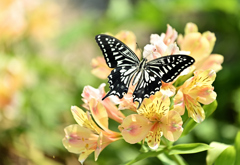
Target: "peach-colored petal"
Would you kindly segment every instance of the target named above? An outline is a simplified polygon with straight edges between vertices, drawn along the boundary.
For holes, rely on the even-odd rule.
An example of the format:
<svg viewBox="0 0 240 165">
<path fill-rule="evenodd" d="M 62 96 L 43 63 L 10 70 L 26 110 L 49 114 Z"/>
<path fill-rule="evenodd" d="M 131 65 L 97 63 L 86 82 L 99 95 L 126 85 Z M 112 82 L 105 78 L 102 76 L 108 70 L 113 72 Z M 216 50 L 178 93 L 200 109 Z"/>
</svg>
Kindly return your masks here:
<svg viewBox="0 0 240 165">
<path fill-rule="evenodd" d="M 176 39 L 178 35 L 177 31 L 174 29 L 168 24 L 167 26 L 167 30 L 163 41 L 164 41 L 165 44 L 168 45 L 172 44 Z"/>
<path fill-rule="evenodd" d="M 122 123 L 122 121 L 125 117 L 125 115 L 115 106 L 117 105 L 115 105 L 111 102 L 110 98 L 107 98 L 103 100 L 102 103 L 105 108 L 106 108 L 108 115 L 108 117 L 120 123 Z"/>
<path fill-rule="evenodd" d="M 156 122 L 152 127 L 150 131 L 149 132 L 146 137 L 147 139 L 147 143 L 150 148 L 154 150 L 155 150 L 159 147 L 160 143 L 160 139 L 162 135 L 162 132 L 159 122 Z"/>
<path fill-rule="evenodd" d="M 98 89 L 92 87 L 88 85 L 84 87 L 83 91 L 81 95 L 83 97 L 82 101 L 83 99 L 84 103 L 88 104 L 88 102 L 92 99 L 100 100 L 105 96 L 105 92 L 104 88 L 106 85 L 107 84 L 103 83 L 98 87 Z"/>
<path fill-rule="evenodd" d="M 176 111 L 181 115 L 183 115 L 185 111 L 185 107 L 183 94 L 181 90 L 178 90 L 178 91 L 174 98 L 174 110 Z"/>
<path fill-rule="evenodd" d="M 173 83 L 166 83 L 162 82 L 162 86 L 160 91 L 163 95 L 167 95 L 169 97 L 173 96 L 173 94 L 174 96 L 176 92 L 176 88 L 171 84 Z"/>
<path fill-rule="evenodd" d="M 202 34 L 209 42 L 210 46 L 209 51 L 209 55 L 211 53 L 214 47 L 216 41 L 216 37 L 215 34 L 209 31 L 207 31 Z"/>
<path fill-rule="evenodd" d="M 168 55 L 179 54 L 180 53 L 179 48 L 176 44 L 177 43 L 171 43 L 173 44 L 169 44 L 169 45 L 163 54 L 162 53 L 163 56 Z"/>
<path fill-rule="evenodd" d="M 195 33 L 190 33 L 184 37 L 184 38 L 180 45 L 181 49 L 182 50 L 186 51 L 190 51 L 191 52 L 190 56 L 191 56 L 196 60 L 195 65 L 197 65 L 196 63 L 209 56 L 209 52 L 210 46 L 209 42 L 206 38 L 201 35 L 202 34 L 197 32 Z"/>
<path fill-rule="evenodd" d="M 194 99 L 187 95 L 184 95 L 185 104 L 188 111 L 188 116 L 192 117 L 197 123 L 198 123 L 202 122 L 205 118 L 205 113 L 203 109 L 199 103 L 198 104 L 197 100 Z"/>
<path fill-rule="evenodd" d="M 168 114 L 163 117 L 161 121 L 162 121 L 161 127 L 162 125 L 163 134 L 168 140 L 172 141 L 176 141 L 181 135 L 183 130 L 182 125 L 183 124 L 182 119 L 179 113 L 174 109 L 174 110 L 169 111 Z"/>
<path fill-rule="evenodd" d="M 92 72 L 92 74 L 99 78 L 104 79 L 106 79 L 110 73 L 112 69 L 108 67 L 105 61 L 104 57 L 95 57 L 97 58 L 93 58 L 91 62 L 92 68 L 93 68 L 91 72 Z"/>
<path fill-rule="evenodd" d="M 134 104 L 132 94 L 126 94 L 122 100 L 121 98 L 121 101 L 118 107 L 119 110 L 130 109 L 128 110 L 136 111 L 137 107 L 135 103 Z"/>
<path fill-rule="evenodd" d="M 152 126 L 148 119 L 142 116 L 135 114 L 127 116 L 125 119 L 124 119 L 122 124 L 119 126 L 119 130 L 120 130 L 125 141 L 132 144 L 140 141 L 145 138 Z"/>
<path fill-rule="evenodd" d="M 92 150 L 96 149 L 98 136 L 90 131 L 89 129 L 82 127 L 76 124 L 68 126 L 64 129 L 65 133 L 65 136 L 62 141 L 65 148 L 70 152 L 78 154 L 83 152 L 86 150 Z"/>
<path fill-rule="evenodd" d="M 82 164 L 83 164 L 87 157 L 93 152 L 95 151 L 93 150 L 87 150 L 83 152 L 79 155 L 78 161 Z"/>
<path fill-rule="evenodd" d="M 211 55 L 205 60 L 203 62 L 198 69 L 205 70 L 211 69 L 215 71 L 216 72 L 220 71 L 222 68 L 221 64 L 223 63 L 224 57 L 221 55 L 217 54 L 213 54 Z"/>
<path fill-rule="evenodd" d="M 85 107 L 87 109 L 89 109 L 89 101 L 92 99 L 94 99 L 102 103 L 102 105 L 106 108 L 108 115 L 108 117 L 120 123 L 121 123 L 123 118 L 125 117 L 111 101 L 110 98 L 107 98 L 102 101 L 102 99 L 105 95 L 106 94 L 104 88 L 106 84 L 104 83 L 102 83 L 99 87 L 98 89 L 94 88 L 90 86 L 85 86 L 82 94 L 83 100 L 85 104 L 82 106 Z"/>
<path fill-rule="evenodd" d="M 203 104 L 209 104 L 215 100 L 216 100 L 216 96 L 217 96 L 215 92 L 213 91 L 214 89 L 214 87 L 210 86 L 206 86 L 207 85 L 203 86 L 199 86 L 192 89 L 188 94 L 190 96 L 198 101 Z"/>
<path fill-rule="evenodd" d="M 216 72 L 213 70 L 206 70 L 204 71 L 198 71 L 194 72 L 194 76 L 195 74 L 193 81 L 192 79 L 191 85 L 201 86 L 206 85 L 212 85 L 212 84 L 216 77 Z"/>
<path fill-rule="evenodd" d="M 81 109 L 76 106 L 72 106 L 71 109 L 71 111 L 75 120 L 79 125 L 89 129 L 92 131 L 97 132 L 95 133 L 99 133 L 100 131 L 99 127 L 98 127 L 92 119 L 88 111 L 86 114 L 82 109 Z"/>
<path fill-rule="evenodd" d="M 100 102 L 95 100 L 96 99 L 91 99 L 89 103 L 89 108 L 93 117 L 98 125 L 103 129 L 107 131 L 108 129 L 108 116 L 107 112 L 105 108 Z"/>
<path fill-rule="evenodd" d="M 187 23 L 184 30 L 185 34 L 186 35 L 190 33 L 198 32 L 198 28 L 196 24 L 190 22 L 188 23 Z"/>
</svg>

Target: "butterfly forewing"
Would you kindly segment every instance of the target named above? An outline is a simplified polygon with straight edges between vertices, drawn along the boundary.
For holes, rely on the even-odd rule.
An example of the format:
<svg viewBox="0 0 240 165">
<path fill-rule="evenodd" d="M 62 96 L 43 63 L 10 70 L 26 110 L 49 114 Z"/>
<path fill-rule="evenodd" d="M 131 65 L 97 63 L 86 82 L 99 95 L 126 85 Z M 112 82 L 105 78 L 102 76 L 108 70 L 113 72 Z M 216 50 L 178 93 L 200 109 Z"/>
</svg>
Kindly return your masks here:
<svg viewBox="0 0 240 165">
<path fill-rule="evenodd" d="M 121 66 L 127 66 L 138 65 L 139 61 L 138 57 L 136 56 L 134 52 L 123 43 L 119 40 L 115 38 L 108 35 L 100 34 L 95 37 L 95 39 L 103 53 L 105 60 L 107 64 L 110 68 L 113 68 Z"/>
</svg>

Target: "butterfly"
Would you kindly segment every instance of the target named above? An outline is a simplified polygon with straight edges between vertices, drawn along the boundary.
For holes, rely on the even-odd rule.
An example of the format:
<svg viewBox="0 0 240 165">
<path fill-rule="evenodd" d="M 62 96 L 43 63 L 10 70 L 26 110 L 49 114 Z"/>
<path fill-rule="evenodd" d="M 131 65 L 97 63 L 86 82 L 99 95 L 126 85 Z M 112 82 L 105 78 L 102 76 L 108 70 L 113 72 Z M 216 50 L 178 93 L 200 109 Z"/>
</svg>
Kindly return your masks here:
<svg viewBox="0 0 240 165">
<path fill-rule="evenodd" d="M 106 63 L 110 68 L 114 68 L 108 77 L 108 81 L 110 90 L 102 99 L 103 100 L 109 96 L 112 95 L 118 96 L 121 99 L 128 91 L 131 81 L 133 86 L 136 85 L 134 91 L 132 95 L 133 99 L 133 102 L 138 101 L 138 108 L 140 107 L 144 99 L 149 97 L 161 89 L 162 81 L 168 83 L 173 81 L 182 71 L 191 65 L 195 62 L 194 58 L 187 55 L 171 55 L 165 56 L 148 61 L 145 57 L 140 61 L 134 52 L 127 46 L 122 42 L 114 37 L 104 34 L 100 34 L 95 37 L 95 39 L 101 50 L 104 56 Z"/>
</svg>

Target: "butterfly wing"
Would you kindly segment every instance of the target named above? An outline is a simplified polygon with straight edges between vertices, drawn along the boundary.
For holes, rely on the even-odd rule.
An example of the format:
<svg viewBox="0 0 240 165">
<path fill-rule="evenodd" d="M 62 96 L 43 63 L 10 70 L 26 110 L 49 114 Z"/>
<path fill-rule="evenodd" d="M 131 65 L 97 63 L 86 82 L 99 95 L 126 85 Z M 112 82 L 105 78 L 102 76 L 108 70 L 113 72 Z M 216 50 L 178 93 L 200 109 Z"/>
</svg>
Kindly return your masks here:
<svg viewBox="0 0 240 165">
<path fill-rule="evenodd" d="M 153 60 L 148 62 L 147 64 L 147 68 L 156 73 L 163 79 L 161 80 L 167 83 L 172 82 L 183 70 L 192 65 L 195 61 L 191 56 L 185 55 L 170 55 L 168 56 L 164 56 Z"/>
<path fill-rule="evenodd" d="M 138 107 L 140 107 L 142 102 L 144 98 L 148 98 L 155 93 L 160 90 L 161 84 L 162 86 L 161 80 L 168 83 L 169 82 L 173 81 L 182 71 L 194 63 L 195 61 L 192 57 L 185 55 L 168 55 L 170 56 L 166 56 L 158 58 L 148 62 L 146 65 L 145 70 L 143 70 L 141 77 L 133 93 L 134 101 L 140 102 Z"/>
<path fill-rule="evenodd" d="M 136 72 L 137 67 L 139 64 L 139 60 L 138 58 L 133 51 L 122 42 L 119 40 L 113 37 L 108 35 L 100 34 L 95 37 L 95 39 L 99 46 L 104 56 L 105 60 L 107 64 L 110 68 L 116 68 L 114 69 L 113 69 L 108 77 L 108 82 L 110 86 L 110 90 L 107 94 L 103 99 L 111 95 L 116 95 L 121 99 L 125 93 L 127 93 L 129 86 L 130 82 L 132 78 Z"/>
<path fill-rule="evenodd" d="M 121 66 L 127 66 L 138 65 L 139 61 L 140 62 L 138 58 L 132 50 L 122 42 L 119 40 L 111 36 L 103 34 L 102 34 L 95 36 L 95 39 L 99 46 L 104 56 L 105 60 L 107 64 L 110 68 L 115 68 Z"/>
</svg>

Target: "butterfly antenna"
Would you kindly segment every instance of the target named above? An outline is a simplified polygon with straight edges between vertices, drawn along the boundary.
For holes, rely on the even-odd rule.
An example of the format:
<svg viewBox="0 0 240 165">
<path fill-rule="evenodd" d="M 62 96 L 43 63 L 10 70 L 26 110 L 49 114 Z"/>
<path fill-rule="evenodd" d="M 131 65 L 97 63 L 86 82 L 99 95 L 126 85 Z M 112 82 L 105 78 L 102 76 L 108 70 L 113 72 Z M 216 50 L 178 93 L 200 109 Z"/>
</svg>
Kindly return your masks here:
<svg viewBox="0 0 240 165">
<path fill-rule="evenodd" d="M 142 50 L 139 46 L 137 42 L 136 41 L 136 43 L 137 47 L 140 51 L 142 55 Z"/>
</svg>

